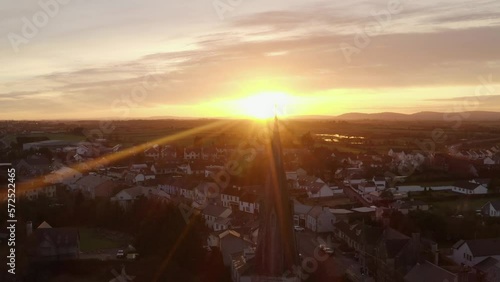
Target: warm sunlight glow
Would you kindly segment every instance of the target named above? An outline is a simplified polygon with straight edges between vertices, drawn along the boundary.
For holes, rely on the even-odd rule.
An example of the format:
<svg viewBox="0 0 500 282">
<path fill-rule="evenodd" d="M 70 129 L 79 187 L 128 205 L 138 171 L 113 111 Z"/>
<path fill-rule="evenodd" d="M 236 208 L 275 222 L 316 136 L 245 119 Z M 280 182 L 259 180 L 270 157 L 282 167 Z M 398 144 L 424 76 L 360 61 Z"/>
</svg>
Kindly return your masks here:
<svg viewBox="0 0 500 282">
<path fill-rule="evenodd" d="M 286 116 L 286 107 L 291 101 L 291 97 L 285 93 L 275 92 L 264 92 L 259 94 L 245 98 L 240 101 L 240 106 L 243 110 L 243 114 L 250 117 L 258 119 L 266 119 L 274 117 L 276 114 L 280 116 Z"/>
</svg>

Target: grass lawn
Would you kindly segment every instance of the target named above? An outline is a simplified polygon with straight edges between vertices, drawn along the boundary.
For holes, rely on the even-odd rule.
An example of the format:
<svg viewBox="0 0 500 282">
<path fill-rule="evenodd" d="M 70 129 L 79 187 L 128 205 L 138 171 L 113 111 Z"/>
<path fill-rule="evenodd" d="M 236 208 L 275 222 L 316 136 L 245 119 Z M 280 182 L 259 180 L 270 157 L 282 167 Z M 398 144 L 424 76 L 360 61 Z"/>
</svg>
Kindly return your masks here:
<svg viewBox="0 0 500 282">
<path fill-rule="evenodd" d="M 120 248 L 123 244 L 123 242 L 113 241 L 98 234 L 94 229 L 86 228 L 79 229 L 80 237 L 80 248 L 82 252 L 88 252 L 106 249 Z"/>
<path fill-rule="evenodd" d="M 491 197 L 493 198 L 488 198 L 470 199 L 466 198 L 447 201 L 435 202 L 430 202 L 434 209 L 442 210 L 455 211 L 460 213 L 463 212 L 473 212 L 479 209 L 483 206 L 490 201 L 500 200 L 500 197 Z"/>
<path fill-rule="evenodd" d="M 447 186 L 450 186 L 454 184 L 455 181 L 420 181 L 422 182 L 416 181 L 409 181 L 409 182 L 401 184 L 401 186 L 408 185 L 418 185 L 424 187 Z"/>
</svg>

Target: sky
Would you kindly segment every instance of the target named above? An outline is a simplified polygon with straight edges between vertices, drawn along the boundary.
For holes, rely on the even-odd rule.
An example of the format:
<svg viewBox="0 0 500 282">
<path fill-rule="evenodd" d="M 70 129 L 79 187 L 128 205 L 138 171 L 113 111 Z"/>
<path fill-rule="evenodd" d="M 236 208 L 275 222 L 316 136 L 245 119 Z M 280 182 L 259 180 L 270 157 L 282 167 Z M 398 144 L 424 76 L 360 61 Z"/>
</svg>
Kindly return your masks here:
<svg viewBox="0 0 500 282">
<path fill-rule="evenodd" d="M 142 0 L 55 0 L 24 1 L 4 0 L 0 7 L 0 119 L 52 119 L 109 118 L 120 119 L 167 116 L 190 117 L 233 117 L 257 115 L 260 107 L 270 101 L 264 97 L 282 97 L 288 115 L 337 115 L 349 112 L 388 112 L 413 113 L 423 111 L 462 111 L 473 110 L 500 111 L 500 1 L 378 0 L 324 1 L 304 0 L 200 0 L 178 1 Z"/>
</svg>

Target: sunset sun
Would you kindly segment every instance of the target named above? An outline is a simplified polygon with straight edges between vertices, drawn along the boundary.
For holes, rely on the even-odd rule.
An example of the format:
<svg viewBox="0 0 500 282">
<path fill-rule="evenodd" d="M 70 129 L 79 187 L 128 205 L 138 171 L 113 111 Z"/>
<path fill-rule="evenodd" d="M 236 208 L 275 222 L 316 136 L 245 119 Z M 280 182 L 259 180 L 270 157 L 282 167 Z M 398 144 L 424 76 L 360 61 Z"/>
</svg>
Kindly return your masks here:
<svg viewBox="0 0 500 282">
<path fill-rule="evenodd" d="M 251 117 L 255 119 L 266 119 L 274 117 L 275 115 L 284 116 L 286 115 L 286 106 L 291 102 L 291 98 L 288 94 L 279 92 L 263 92 L 258 94 L 245 98 L 240 101 L 241 107 L 245 116 Z"/>
</svg>

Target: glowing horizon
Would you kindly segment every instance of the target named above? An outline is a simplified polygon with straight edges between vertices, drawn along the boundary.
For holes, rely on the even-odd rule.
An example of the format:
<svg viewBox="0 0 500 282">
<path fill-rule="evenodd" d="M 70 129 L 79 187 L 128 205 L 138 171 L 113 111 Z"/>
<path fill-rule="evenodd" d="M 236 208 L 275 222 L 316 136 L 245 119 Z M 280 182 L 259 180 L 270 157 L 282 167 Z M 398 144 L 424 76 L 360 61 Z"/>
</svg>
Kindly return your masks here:
<svg viewBox="0 0 500 282">
<path fill-rule="evenodd" d="M 154 0 L 143 2 L 124 0 L 118 5 L 112 2 L 71 1 L 61 6 L 47 23 L 28 36 L 23 35 L 24 26 L 35 14 L 45 11 L 37 4 L 12 1 L 4 4 L 8 15 L 0 20 L 0 33 L 5 36 L 0 47 L 0 59 L 5 67 L 0 70 L 0 120 L 71 119 L 130 119 L 156 116 L 233 118 L 269 116 L 268 110 L 253 106 L 253 111 L 241 106 L 240 102 L 246 100 L 253 105 L 261 103 L 248 98 L 266 93 L 284 93 L 292 98 L 286 107 L 287 115 L 338 115 L 351 112 L 372 113 L 389 111 L 408 114 L 423 111 L 475 110 L 494 111 L 500 109 L 500 23 L 494 15 L 500 11 L 500 2 L 467 0 L 458 4 L 454 0 L 407 2 L 385 22 L 381 23 L 372 15 L 387 12 L 387 5 L 376 1 L 353 0 L 348 3 L 320 0 L 306 2 L 297 0 L 266 2 L 245 1 L 222 14 L 205 1 L 197 0 L 185 3 Z M 376 32 L 370 31 L 364 44 L 360 44 L 359 29 L 383 23 L 383 29 Z M 481 95 L 488 96 L 473 108 L 466 101 L 475 96 L 482 85 Z"/>
</svg>

